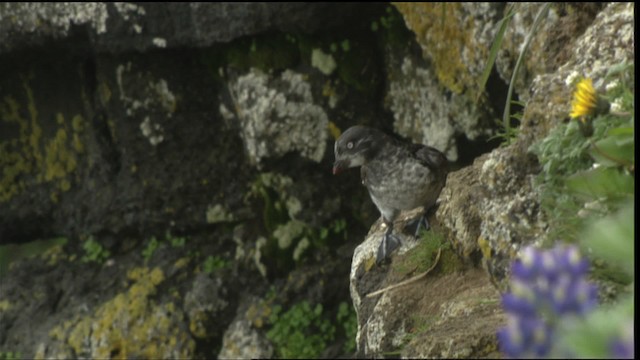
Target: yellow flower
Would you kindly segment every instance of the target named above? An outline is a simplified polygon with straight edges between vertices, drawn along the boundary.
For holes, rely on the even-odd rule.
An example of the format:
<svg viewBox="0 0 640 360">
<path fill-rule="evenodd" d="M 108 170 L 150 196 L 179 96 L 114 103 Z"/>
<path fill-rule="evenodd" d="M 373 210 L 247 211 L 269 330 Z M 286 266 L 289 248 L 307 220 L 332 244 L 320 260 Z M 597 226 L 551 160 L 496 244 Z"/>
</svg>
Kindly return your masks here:
<svg viewBox="0 0 640 360">
<path fill-rule="evenodd" d="M 583 123 L 586 117 L 594 114 L 598 105 L 598 97 L 592 83 L 592 79 L 585 78 L 578 83 L 575 91 L 573 94 L 572 110 L 570 114 L 570 118 L 580 118 Z"/>
</svg>

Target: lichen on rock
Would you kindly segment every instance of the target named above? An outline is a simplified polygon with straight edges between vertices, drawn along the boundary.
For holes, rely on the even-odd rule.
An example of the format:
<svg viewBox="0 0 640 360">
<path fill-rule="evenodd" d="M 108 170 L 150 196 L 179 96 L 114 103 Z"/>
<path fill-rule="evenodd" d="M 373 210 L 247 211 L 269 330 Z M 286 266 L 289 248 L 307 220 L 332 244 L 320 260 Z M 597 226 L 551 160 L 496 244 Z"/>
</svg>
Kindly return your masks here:
<svg viewBox="0 0 640 360">
<path fill-rule="evenodd" d="M 34 358 L 68 357 L 72 354 L 76 357 L 107 358 L 116 356 L 125 358 L 132 357 L 158 358 L 173 357 L 191 357 L 195 349 L 195 344 L 190 334 L 181 327 L 184 317 L 182 311 L 172 302 L 157 303 L 153 298 L 158 286 L 166 279 L 161 268 L 133 268 L 128 273 L 128 278 L 133 282 L 128 289 L 98 307 L 93 315 L 79 315 L 53 328 L 49 334 L 53 342 L 48 348 L 40 347 Z"/>
<path fill-rule="evenodd" d="M 314 103 L 310 84 L 305 80 L 304 75 L 288 70 L 284 71 L 277 79 L 253 67 L 248 73 L 237 78 L 229 83 L 229 89 L 234 101 L 235 114 L 240 126 L 240 134 L 244 142 L 246 151 L 252 163 L 260 168 L 263 158 L 278 157 L 292 151 L 298 152 L 303 157 L 319 163 L 325 151 L 328 134 L 328 116 L 322 108 Z"/>
<path fill-rule="evenodd" d="M 410 57 L 405 57 L 399 70 L 391 70 L 392 74 L 387 97 L 390 108 L 394 115 L 394 128 L 397 133 L 410 138 L 414 141 L 432 146 L 444 152 L 449 160 L 454 161 L 458 159 L 456 136 L 463 134 L 470 139 L 474 139 L 484 136 L 490 135 L 492 131 L 479 107 L 466 97 L 458 94 L 446 95 L 431 69 L 419 66 Z"/>
</svg>

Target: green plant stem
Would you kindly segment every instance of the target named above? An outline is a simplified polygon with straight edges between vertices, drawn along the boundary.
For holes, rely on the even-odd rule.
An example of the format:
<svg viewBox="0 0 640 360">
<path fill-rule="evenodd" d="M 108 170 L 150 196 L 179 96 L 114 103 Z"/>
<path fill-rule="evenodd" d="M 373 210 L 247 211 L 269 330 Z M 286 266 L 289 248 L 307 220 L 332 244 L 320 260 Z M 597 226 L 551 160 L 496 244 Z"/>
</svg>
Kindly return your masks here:
<svg viewBox="0 0 640 360">
<path fill-rule="evenodd" d="M 484 91 L 487 82 L 495 63 L 496 58 L 500 47 L 503 41 L 505 32 L 511 20 L 515 13 L 515 5 L 510 3 L 507 7 L 507 15 L 497 24 L 500 24 L 498 32 L 497 32 L 490 50 L 488 59 L 479 82 L 479 86 L 475 101 L 478 102 L 480 98 Z"/>
<path fill-rule="evenodd" d="M 506 103 L 504 112 L 503 117 L 504 126 L 507 133 L 509 133 L 510 129 L 510 108 L 513 91 L 515 80 L 522 62 L 525 53 L 526 53 L 535 32 L 543 18 L 546 14 L 551 4 L 552 3 L 545 3 L 537 14 L 531 29 L 525 41 L 524 47 L 520 53 L 514 68 L 508 90 Z"/>
</svg>

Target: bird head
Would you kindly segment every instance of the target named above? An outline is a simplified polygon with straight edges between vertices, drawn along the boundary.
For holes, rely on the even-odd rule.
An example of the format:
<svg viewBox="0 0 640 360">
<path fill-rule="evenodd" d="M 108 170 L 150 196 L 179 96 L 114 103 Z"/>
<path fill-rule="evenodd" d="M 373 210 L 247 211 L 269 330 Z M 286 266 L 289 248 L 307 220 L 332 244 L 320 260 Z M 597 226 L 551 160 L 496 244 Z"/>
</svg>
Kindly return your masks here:
<svg viewBox="0 0 640 360">
<path fill-rule="evenodd" d="M 363 126 L 353 126 L 346 130 L 337 140 L 334 147 L 335 159 L 333 167 L 333 174 L 335 175 L 348 168 L 358 167 L 363 165 L 374 156 L 380 146 L 382 137 L 384 139 L 384 134 L 375 129 L 370 128 Z"/>
</svg>

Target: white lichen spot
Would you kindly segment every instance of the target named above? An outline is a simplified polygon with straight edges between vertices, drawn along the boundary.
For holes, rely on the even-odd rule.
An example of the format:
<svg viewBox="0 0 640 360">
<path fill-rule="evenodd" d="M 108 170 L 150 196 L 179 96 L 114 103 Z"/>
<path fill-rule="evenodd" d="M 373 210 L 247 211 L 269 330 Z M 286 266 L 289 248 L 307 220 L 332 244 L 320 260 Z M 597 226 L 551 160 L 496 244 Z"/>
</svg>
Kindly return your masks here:
<svg viewBox="0 0 640 360">
<path fill-rule="evenodd" d="M 153 89 L 155 90 L 158 97 L 162 106 L 166 111 L 169 117 L 175 110 L 177 102 L 176 101 L 176 96 L 169 90 L 167 82 L 163 79 L 160 79 L 159 81 L 152 85 Z"/>
<path fill-rule="evenodd" d="M 253 259 L 254 259 L 254 263 L 256 266 L 261 275 L 266 278 L 267 274 L 267 270 L 265 265 L 261 262 L 262 249 L 266 247 L 267 243 L 267 239 L 263 237 L 259 237 L 256 242 L 256 245 L 254 254 Z"/>
<path fill-rule="evenodd" d="M 142 30 L 142 26 L 138 25 L 139 24 L 134 24 L 133 27 L 134 31 L 138 34 L 141 34 Z"/>
<path fill-rule="evenodd" d="M 235 117 L 235 115 L 230 111 L 227 108 L 222 102 L 219 107 L 219 111 L 224 120 L 228 122 L 229 121 L 234 119 Z"/>
<path fill-rule="evenodd" d="M 141 133 L 142 131 L 143 136 L 147 138 L 152 146 L 155 146 L 162 142 L 164 139 L 163 133 L 164 131 L 160 124 L 152 124 L 150 119 L 147 115 L 144 120 L 140 125 Z"/>
<path fill-rule="evenodd" d="M 321 49 L 313 49 L 311 56 L 311 65 L 316 68 L 320 71 L 325 75 L 329 75 L 335 70 L 337 66 L 335 61 L 332 55 L 324 53 Z"/>
<path fill-rule="evenodd" d="M 624 112 L 622 101 L 622 98 L 615 98 L 610 104 L 610 112 L 615 113 L 619 113 Z"/>
<path fill-rule="evenodd" d="M 153 38 L 152 43 L 156 46 L 161 48 L 165 48 L 167 46 L 167 42 L 166 39 L 157 37 L 155 38 Z"/>
<path fill-rule="evenodd" d="M 290 247 L 294 240 L 302 235 L 306 227 L 304 223 L 296 220 L 292 220 L 284 224 L 279 225 L 273 232 L 273 236 L 277 239 L 279 248 L 282 249 L 286 249 Z"/>
<path fill-rule="evenodd" d="M 329 98 L 329 107 L 334 110 L 337 104 L 339 99 L 338 98 L 335 94 L 332 94 Z"/>
<path fill-rule="evenodd" d="M 131 3 L 119 2 L 114 2 L 113 4 L 117 12 L 122 16 L 124 20 L 129 20 L 132 14 L 133 15 L 139 16 L 147 14 L 144 8 L 135 4 Z"/>
<path fill-rule="evenodd" d="M 302 255 L 306 249 L 310 247 L 310 243 L 309 239 L 305 237 L 301 240 L 298 243 L 295 249 L 294 248 L 293 257 L 294 261 L 298 261 L 301 259 Z"/>
<path fill-rule="evenodd" d="M 229 222 L 234 220 L 233 214 L 230 213 L 225 207 L 220 204 L 216 204 L 215 206 L 209 206 L 206 212 L 206 222 L 209 224 L 213 224 L 225 222 Z"/>
<path fill-rule="evenodd" d="M 434 147 L 445 153 L 449 160 L 454 161 L 458 158 L 456 134 L 465 134 L 467 138 L 473 139 L 490 134 L 492 130 L 481 121 L 482 116 L 476 104 L 470 102 L 463 96 L 455 94 L 449 96 L 442 93 L 441 87 L 434 73 L 428 68 L 423 68 L 414 64 L 410 57 L 405 57 L 401 69 L 391 76 L 387 98 L 388 105 L 394 116 L 394 129 L 396 133 L 410 138 L 414 141 Z"/>
<path fill-rule="evenodd" d="M 301 156 L 317 162 L 321 161 L 326 146 L 328 118 L 322 107 L 314 104 L 310 85 L 305 79 L 303 75 L 287 70 L 276 79 L 256 69 L 252 69 L 249 73 L 237 79 L 229 85 L 231 94 L 234 101 L 235 116 L 240 123 L 241 136 L 250 159 L 255 164 L 260 168 L 262 159 L 268 157 L 277 157 L 293 151 L 299 152 Z"/>
<path fill-rule="evenodd" d="M 581 75 L 575 70 L 573 70 L 565 79 L 565 85 L 568 87 L 574 87 L 578 80 Z"/>
<path fill-rule="evenodd" d="M 605 88 L 607 92 L 611 91 L 619 87 L 620 85 L 620 81 L 619 83 L 618 79 L 614 79 L 614 80 L 606 84 Z"/>
<path fill-rule="evenodd" d="M 133 116 L 140 111 L 145 114 L 150 112 L 159 113 L 164 113 L 167 118 L 171 118 L 177 107 L 177 97 L 169 88 L 167 81 L 163 79 L 157 80 L 153 78 L 151 74 L 147 72 L 137 73 L 132 73 L 132 65 L 130 61 L 125 65 L 119 65 L 116 69 L 116 80 L 120 93 L 120 98 L 125 105 L 127 116 Z M 147 84 L 145 86 L 139 84 Z"/>
</svg>

